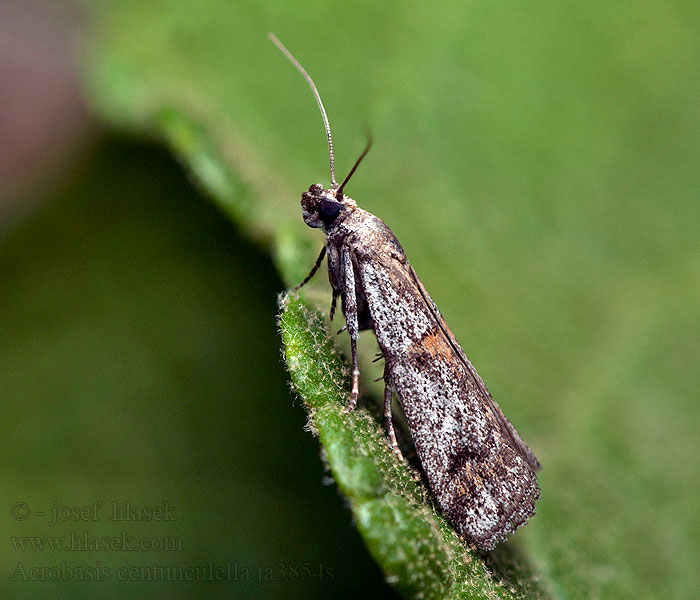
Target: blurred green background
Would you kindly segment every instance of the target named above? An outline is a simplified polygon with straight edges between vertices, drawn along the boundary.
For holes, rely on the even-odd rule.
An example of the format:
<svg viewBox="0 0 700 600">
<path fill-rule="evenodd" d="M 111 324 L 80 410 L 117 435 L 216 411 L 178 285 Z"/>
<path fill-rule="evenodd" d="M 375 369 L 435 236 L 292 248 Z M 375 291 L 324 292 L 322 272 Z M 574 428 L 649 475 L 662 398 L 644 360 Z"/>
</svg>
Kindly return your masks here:
<svg viewBox="0 0 700 600">
<path fill-rule="evenodd" d="M 1 31 L 2 150 L 0 161 L 0 397 L 2 401 L 2 597 L 337 597 L 392 593 L 366 552 L 334 487 L 326 484 L 317 441 L 303 430 L 306 416 L 286 387 L 275 322 L 276 294 L 305 275 L 323 241 L 301 221 L 298 198 L 311 182 L 328 182 L 327 155 L 319 114 L 307 85 L 265 37 L 273 30 L 316 79 L 333 125 L 339 178 L 352 165 L 370 128 L 376 144 L 346 192 L 390 224 L 423 281 L 493 394 L 541 459 L 543 498 L 536 518 L 516 536 L 554 598 L 697 598 L 700 556 L 700 392 L 700 8 L 693 2 L 597 3 L 375 3 L 332 4 L 95 0 L 74 5 L 34 1 L 5 3 Z M 76 552 L 20 549 L 16 536 L 60 536 L 83 533 L 181 541 L 182 551 Z M 223 582 L 117 580 L 120 567 L 209 565 L 239 569 Z M 108 520 L 110 502 L 176 506 L 176 521 L 119 523 Z M 105 503 L 100 520 L 48 524 L 52 506 L 89 506 Z M 74 581 L 61 566 L 108 567 L 112 581 Z M 309 293 L 326 311 L 329 294 L 323 275 Z M 32 567 L 57 567 L 57 580 L 29 581 Z M 366 334 L 364 363 L 372 359 L 372 334 Z M 27 519 L 10 509 L 19 502 L 32 510 Z"/>
</svg>

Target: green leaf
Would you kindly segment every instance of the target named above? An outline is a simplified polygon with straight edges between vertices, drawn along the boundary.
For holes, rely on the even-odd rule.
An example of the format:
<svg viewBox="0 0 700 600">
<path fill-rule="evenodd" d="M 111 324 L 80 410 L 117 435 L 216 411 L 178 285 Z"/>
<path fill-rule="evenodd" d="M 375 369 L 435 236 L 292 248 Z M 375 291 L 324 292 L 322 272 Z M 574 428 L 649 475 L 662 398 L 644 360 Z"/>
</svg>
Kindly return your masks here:
<svg viewBox="0 0 700 600">
<path fill-rule="evenodd" d="M 333 597 L 364 586 L 382 598 L 392 591 L 369 555 L 334 487 L 319 485 L 323 473 L 316 440 L 303 430 L 305 412 L 290 401 L 287 374 L 279 360 L 279 336 L 274 316 L 280 281 L 266 253 L 233 233 L 230 224 L 190 187 L 182 170 L 163 149 L 112 135 L 91 145 L 80 166 L 32 214 L 0 234 L 0 386 L 4 418 L 0 422 L 0 486 L 9 501 L 2 524 L 7 546 L 0 558 L 0 598 L 36 600 L 84 600 L 104 597 L 107 584 L 110 597 L 159 599 L 212 597 L 281 599 Z M 112 503 L 144 507 L 174 506 L 174 520 L 113 520 Z M 122 537 L 162 543 L 143 550 L 105 549 L 105 544 Z M 225 580 L 214 580 L 200 569 L 195 582 L 178 569 L 205 568 L 226 569 Z M 92 507 L 102 503 L 95 520 L 77 519 L 74 507 Z M 13 518 L 10 507 L 23 502 L 32 512 L 28 520 Z M 75 552 L 84 535 L 101 550 Z M 47 543 L 45 551 L 21 550 L 22 543 Z M 53 525 L 54 509 L 63 516 Z"/>
<path fill-rule="evenodd" d="M 445 599 L 478 598 L 520 598 L 541 596 L 531 574 L 522 572 L 515 576 L 516 556 L 510 556 L 504 569 L 494 574 L 484 567 L 481 554 L 466 547 L 440 515 L 432 509 L 416 474 L 397 458 L 377 422 L 362 408 L 349 413 L 345 410 L 349 389 L 343 361 L 329 340 L 326 328 L 318 314 L 295 295 L 283 295 L 280 301 L 280 327 L 285 348 L 285 357 L 295 389 L 304 401 L 309 415 L 309 428 L 317 434 L 324 448 L 324 458 L 339 487 L 349 502 L 357 523 L 370 551 L 386 573 L 387 578 L 405 597 Z"/>
<path fill-rule="evenodd" d="M 323 241 L 300 221 L 297 197 L 310 183 L 327 180 L 327 155 L 317 109 L 303 81 L 266 39 L 270 29 L 287 44 L 316 79 L 333 125 L 339 173 L 348 168 L 363 146 L 363 127 L 370 125 L 377 144 L 347 190 L 362 206 L 386 220 L 403 244 L 412 263 L 493 394 L 542 461 L 543 501 L 519 539 L 549 589 L 566 598 L 697 596 L 700 516 L 688 500 L 700 496 L 699 402 L 700 308 L 699 188 L 700 122 L 697 117 L 699 24 L 698 3 L 675 1 L 638 4 L 428 3 L 245 4 L 224 0 L 84 1 L 94 18 L 95 36 L 85 73 L 92 106 L 113 126 L 156 135 L 172 147 L 200 185 L 246 234 L 267 245 L 286 284 L 297 283 L 308 271 Z M 376 494 L 379 471 L 362 461 L 354 478 L 360 496 Z M 307 298 L 327 304 L 329 291 L 316 283 Z"/>
</svg>

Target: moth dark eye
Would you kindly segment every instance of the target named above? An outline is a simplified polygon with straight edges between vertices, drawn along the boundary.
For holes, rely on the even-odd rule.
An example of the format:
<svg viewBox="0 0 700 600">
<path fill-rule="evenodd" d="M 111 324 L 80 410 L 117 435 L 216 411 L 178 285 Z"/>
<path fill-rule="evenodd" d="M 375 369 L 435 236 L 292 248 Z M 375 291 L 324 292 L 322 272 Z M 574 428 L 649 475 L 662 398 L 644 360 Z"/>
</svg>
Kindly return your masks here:
<svg viewBox="0 0 700 600">
<path fill-rule="evenodd" d="M 340 203 L 328 200 L 322 200 L 319 205 L 319 214 L 324 223 L 328 224 L 332 222 L 338 215 L 341 209 L 341 205 Z"/>
</svg>

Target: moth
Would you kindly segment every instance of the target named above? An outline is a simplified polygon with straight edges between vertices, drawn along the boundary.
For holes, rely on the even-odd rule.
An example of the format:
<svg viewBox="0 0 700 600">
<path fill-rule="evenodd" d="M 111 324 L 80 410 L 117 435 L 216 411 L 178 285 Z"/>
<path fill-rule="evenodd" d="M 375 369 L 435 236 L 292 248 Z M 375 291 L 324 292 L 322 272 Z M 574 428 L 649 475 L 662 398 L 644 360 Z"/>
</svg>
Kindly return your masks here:
<svg viewBox="0 0 700 600">
<path fill-rule="evenodd" d="M 354 200 L 344 194 L 344 188 L 369 149 L 369 143 L 341 185 L 335 181 L 333 145 L 328 118 L 317 89 L 308 73 L 273 34 L 269 37 L 302 74 L 313 91 L 323 119 L 329 147 L 331 178 L 330 190 L 314 183 L 301 197 L 303 219 L 308 226 L 322 229 L 326 237 L 325 245 L 310 273 L 296 288 L 301 287 L 313 277 L 327 254 L 328 275 L 332 289 L 331 321 L 339 296 L 351 345 L 352 383 L 348 412 L 356 406 L 359 393 L 357 342 L 361 330 L 373 329 L 384 360 L 384 412 L 390 443 L 400 456 L 392 420 L 391 402 L 394 393 L 401 404 L 415 448 L 430 489 L 440 509 L 460 535 L 480 549 L 490 550 L 535 514 L 535 501 L 541 499 L 536 473 L 542 466 L 490 394 L 408 261 L 403 248 L 388 226 L 378 217 L 360 208 Z"/>
</svg>

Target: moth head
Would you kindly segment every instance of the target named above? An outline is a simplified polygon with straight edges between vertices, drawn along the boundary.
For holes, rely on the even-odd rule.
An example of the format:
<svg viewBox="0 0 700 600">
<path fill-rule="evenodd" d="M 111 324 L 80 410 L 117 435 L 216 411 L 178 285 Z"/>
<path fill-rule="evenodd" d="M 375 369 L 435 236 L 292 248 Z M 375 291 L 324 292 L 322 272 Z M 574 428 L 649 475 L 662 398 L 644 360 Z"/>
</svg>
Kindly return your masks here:
<svg viewBox="0 0 700 600">
<path fill-rule="evenodd" d="M 346 215 L 348 210 L 353 202 L 350 198 L 343 196 L 339 200 L 337 191 L 325 189 L 321 184 L 312 184 L 308 191 L 302 194 L 301 203 L 304 221 L 308 226 L 316 228 L 327 228 L 340 221 Z"/>
</svg>

